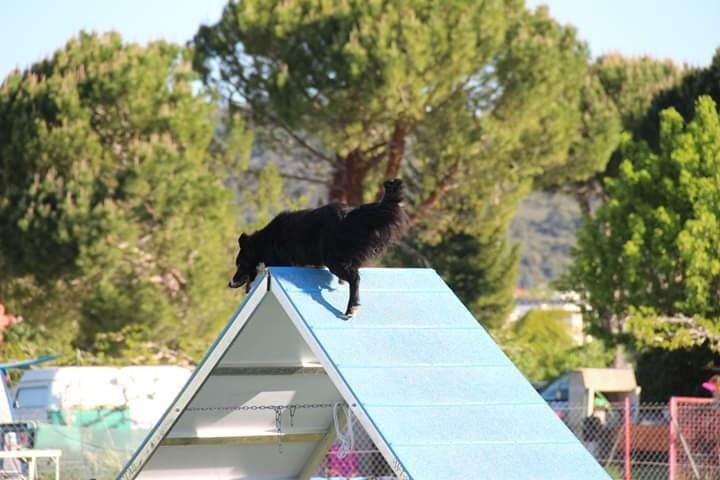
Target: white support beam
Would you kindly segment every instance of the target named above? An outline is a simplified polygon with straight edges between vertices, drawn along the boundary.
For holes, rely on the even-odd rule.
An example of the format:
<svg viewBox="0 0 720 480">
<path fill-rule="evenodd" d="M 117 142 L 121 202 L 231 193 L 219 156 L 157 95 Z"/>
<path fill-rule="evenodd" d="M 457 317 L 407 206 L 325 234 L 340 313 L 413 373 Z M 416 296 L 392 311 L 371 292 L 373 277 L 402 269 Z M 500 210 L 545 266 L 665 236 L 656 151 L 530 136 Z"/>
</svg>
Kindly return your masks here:
<svg viewBox="0 0 720 480">
<path fill-rule="evenodd" d="M 333 422 L 325 435 L 308 458 L 299 475 L 297 480 L 309 480 L 317 471 L 332 445 L 335 441 L 337 437 L 337 430 Z M 338 419 L 340 429 L 345 428 L 346 419 L 346 415 L 340 415 Z"/>
<path fill-rule="evenodd" d="M 212 371 L 211 375 L 216 376 L 240 376 L 291 375 L 314 374 L 326 374 L 325 369 L 321 366 L 317 367 L 305 366 L 300 365 L 298 366 L 289 366 L 285 367 L 275 366 L 229 366 L 217 367 Z"/>
</svg>

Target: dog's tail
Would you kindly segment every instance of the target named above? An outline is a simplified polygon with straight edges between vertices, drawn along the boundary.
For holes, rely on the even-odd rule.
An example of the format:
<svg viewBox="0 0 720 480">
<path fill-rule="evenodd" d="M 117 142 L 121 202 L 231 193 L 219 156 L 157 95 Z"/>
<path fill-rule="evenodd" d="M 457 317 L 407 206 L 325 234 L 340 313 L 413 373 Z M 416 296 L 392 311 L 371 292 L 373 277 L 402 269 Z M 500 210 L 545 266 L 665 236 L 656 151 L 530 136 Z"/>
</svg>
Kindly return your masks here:
<svg viewBox="0 0 720 480">
<path fill-rule="evenodd" d="M 404 234 L 410 226 L 410 220 L 402 207 L 401 203 L 404 199 L 404 189 L 402 180 L 396 178 L 387 180 L 383 183 L 384 191 L 383 197 L 379 205 L 384 205 L 386 210 L 389 206 L 389 211 L 392 211 L 392 217 L 385 227 L 386 233 L 388 236 L 388 241 L 396 240 Z"/>
<path fill-rule="evenodd" d="M 383 184 L 384 192 L 380 203 L 394 203 L 398 204 L 402 202 L 404 198 L 404 190 L 402 180 L 396 178 L 394 179 L 389 179 L 384 181 Z"/>
</svg>

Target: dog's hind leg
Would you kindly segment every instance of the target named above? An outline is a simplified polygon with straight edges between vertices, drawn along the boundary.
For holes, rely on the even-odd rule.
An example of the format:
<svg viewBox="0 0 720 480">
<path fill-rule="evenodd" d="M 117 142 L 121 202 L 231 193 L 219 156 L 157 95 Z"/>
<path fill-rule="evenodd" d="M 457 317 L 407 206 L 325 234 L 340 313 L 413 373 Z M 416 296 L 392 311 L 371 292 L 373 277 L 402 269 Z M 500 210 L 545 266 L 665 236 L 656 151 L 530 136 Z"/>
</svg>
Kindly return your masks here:
<svg viewBox="0 0 720 480">
<path fill-rule="evenodd" d="M 347 267 L 343 267 L 329 266 L 330 271 L 337 276 L 339 280 L 348 282 L 350 293 L 348 303 L 345 314 L 346 317 L 350 318 L 355 315 L 359 307 L 359 274 L 357 268 Z"/>
<path fill-rule="evenodd" d="M 352 270 L 352 277 L 348 279 L 350 291 L 348 305 L 345 314 L 348 318 L 352 317 L 356 314 L 359 307 L 359 275 L 357 270 Z"/>
</svg>

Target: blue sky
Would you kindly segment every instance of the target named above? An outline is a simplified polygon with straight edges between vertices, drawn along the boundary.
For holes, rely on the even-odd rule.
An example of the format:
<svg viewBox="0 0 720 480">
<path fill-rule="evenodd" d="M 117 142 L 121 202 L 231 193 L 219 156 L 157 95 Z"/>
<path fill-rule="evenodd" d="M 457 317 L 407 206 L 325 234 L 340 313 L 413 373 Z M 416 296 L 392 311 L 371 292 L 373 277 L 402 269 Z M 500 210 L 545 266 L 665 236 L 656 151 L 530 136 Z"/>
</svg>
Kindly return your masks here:
<svg viewBox="0 0 720 480">
<path fill-rule="evenodd" d="M 716 48 L 720 47 L 720 0 L 526 0 L 527 5 L 549 4 L 551 15 L 564 24 L 570 23 L 577 27 L 580 38 L 588 42 L 594 57 L 610 51 L 618 51 L 630 57 L 647 54 L 660 58 L 670 58 L 680 64 L 685 63 L 695 66 L 708 66 Z"/>
<path fill-rule="evenodd" d="M 36 61 L 52 54 L 55 50 L 64 46 L 68 39 L 82 29 L 99 31 L 116 30 L 128 41 L 145 42 L 162 38 L 177 42 L 184 42 L 192 38 L 200 24 L 217 22 L 227 0 L 0 0 L 0 79 L 5 77 L 15 66 L 26 67 Z"/>
<path fill-rule="evenodd" d="M 0 0 L 0 80 L 16 66 L 26 67 L 63 46 L 68 39 L 80 29 L 103 31 L 113 29 L 119 31 L 125 39 L 140 42 L 161 38 L 181 42 L 189 41 L 201 23 L 211 23 L 219 19 L 225 0 Z M 627 55 L 648 54 L 698 66 L 708 65 L 716 48 L 720 45 L 720 0 L 527 0 L 527 5 L 549 4 L 552 15 L 562 23 L 570 23 L 576 26 L 580 37 L 589 42 L 593 56 L 615 50 Z"/>
</svg>

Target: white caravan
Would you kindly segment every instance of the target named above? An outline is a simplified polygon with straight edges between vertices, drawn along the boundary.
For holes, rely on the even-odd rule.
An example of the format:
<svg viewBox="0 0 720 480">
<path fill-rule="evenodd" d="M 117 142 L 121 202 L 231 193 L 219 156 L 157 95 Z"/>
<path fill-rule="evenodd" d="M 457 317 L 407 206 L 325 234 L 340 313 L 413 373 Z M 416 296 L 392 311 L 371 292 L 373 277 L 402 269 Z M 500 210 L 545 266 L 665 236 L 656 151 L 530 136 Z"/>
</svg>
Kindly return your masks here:
<svg viewBox="0 0 720 480">
<path fill-rule="evenodd" d="M 131 366 L 127 367 L 57 367 L 33 369 L 25 371 L 14 390 L 12 398 L 16 421 L 27 421 L 50 422 L 57 421 L 57 416 L 73 412 L 102 409 L 124 411 L 131 428 L 149 429 L 165 411 L 190 376 L 192 370 L 176 366 Z"/>
</svg>

